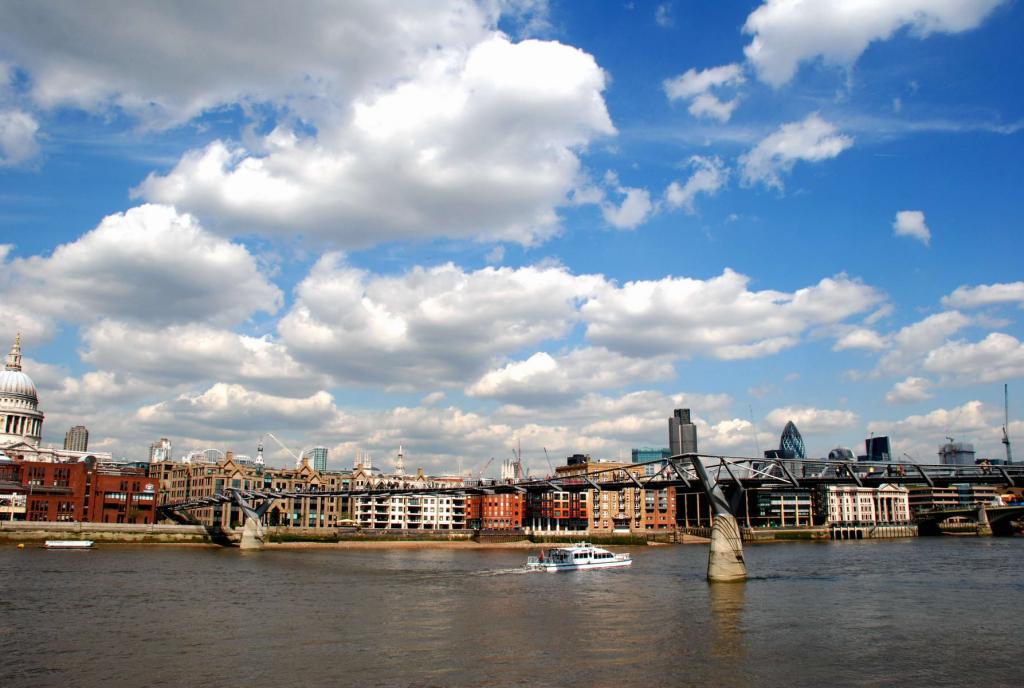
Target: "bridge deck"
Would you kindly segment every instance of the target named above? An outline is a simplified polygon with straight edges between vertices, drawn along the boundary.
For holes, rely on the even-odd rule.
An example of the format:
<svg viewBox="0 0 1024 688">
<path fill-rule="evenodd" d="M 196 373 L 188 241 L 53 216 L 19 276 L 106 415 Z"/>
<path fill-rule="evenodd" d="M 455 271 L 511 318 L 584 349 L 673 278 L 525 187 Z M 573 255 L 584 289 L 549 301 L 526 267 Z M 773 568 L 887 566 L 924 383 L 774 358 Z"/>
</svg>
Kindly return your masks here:
<svg viewBox="0 0 1024 688">
<path fill-rule="evenodd" d="M 999 484 L 1011 486 L 1024 485 L 1024 466 L 960 466 L 905 464 L 875 464 L 798 460 L 775 460 L 709 455 L 700 455 L 717 485 L 724 489 L 791 488 L 814 488 L 838 484 L 877 487 L 888 484 L 945 487 L 956 484 Z M 223 493 L 158 507 L 164 512 L 208 507 L 236 501 L 235 494 L 244 500 L 312 499 L 361 496 L 461 494 L 540 493 L 556 491 L 581 492 L 596 489 L 615 492 L 630 488 L 657 490 L 673 487 L 689 492 L 699 492 L 703 489 L 690 461 L 690 454 L 665 460 L 630 465 L 630 469 L 651 465 L 661 469 L 650 476 L 637 476 L 623 468 L 604 469 L 581 475 L 559 476 L 515 482 L 486 481 L 462 486 L 429 487 L 382 487 L 333 491 L 304 491 L 244 490 L 229 488 Z"/>
</svg>

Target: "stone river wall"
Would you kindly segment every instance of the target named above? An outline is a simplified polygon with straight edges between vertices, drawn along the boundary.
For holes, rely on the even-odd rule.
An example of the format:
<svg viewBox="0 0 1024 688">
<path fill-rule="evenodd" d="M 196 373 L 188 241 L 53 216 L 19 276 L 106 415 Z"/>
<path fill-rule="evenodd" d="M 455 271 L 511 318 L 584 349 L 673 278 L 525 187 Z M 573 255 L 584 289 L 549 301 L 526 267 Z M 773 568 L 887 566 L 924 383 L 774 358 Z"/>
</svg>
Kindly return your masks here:
<svg viewBox="0 0 1024 688">
<path fill-rule="evenodd" d="M 92 540 L 100 542 L 147 543 L 210 543 L 212 539 L 205 526 L 187 525 L 168 525 L 122 524 L 79 522 L 18 522 L 0 521 L 0 542 L 25 542 L 52 539 L 83 540 Z"/>
</svg>

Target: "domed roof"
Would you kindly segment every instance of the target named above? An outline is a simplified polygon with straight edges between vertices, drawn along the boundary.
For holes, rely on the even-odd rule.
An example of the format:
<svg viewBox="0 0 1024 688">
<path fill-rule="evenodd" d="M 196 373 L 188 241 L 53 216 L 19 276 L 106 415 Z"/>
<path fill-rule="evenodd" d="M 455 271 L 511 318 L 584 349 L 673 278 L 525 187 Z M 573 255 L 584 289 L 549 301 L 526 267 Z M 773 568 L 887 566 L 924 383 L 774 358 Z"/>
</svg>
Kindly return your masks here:
<svg viewBox="0 0 1024 688">
<path fill-rule="evenodd" d="M 31 378 L 26 374 L 19 371 L 4 370 L 0 372 L 0 396 L 13 396 L 28 397 L 33 401 L 38 402 L 38 397 L 35 385 Z"/>
<path fill-rule="evenodd" d="M 0 396 L 11 396 L 28 398 L 37 403 L 38 397 L 35 384 L 29 376 L 21 371 L 21 355 L 20 334 L 18 334 L 8 356 L 5 369 L 0 372 Z"/>
</svg>

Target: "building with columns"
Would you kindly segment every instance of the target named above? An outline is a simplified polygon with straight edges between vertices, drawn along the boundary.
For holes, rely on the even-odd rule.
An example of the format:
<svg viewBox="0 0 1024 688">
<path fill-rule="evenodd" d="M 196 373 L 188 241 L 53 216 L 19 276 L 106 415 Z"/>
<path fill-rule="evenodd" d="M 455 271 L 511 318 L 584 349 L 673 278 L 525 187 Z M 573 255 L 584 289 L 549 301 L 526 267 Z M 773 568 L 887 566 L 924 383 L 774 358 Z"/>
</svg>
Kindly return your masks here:
<svg viewBox="0 0 1024 688">
<path fill-rule="evenodd" d="M 18 333 L 7 357 L 4 370 L 0 372 L 0 455 L 13 460 L 43 462 L 75 462 L 90 456 L 101 462 L 110 462 L 112 458 L 109 452 L 90 452 L 41 446 L 42 431 L 45 414 L 40 410 L 37 389 L 32 379 L 22 369 L 21 337 Z"/>
<path fill-rule="evenodd" d="M 858 526 L 904 524 L 911 522 L 907 487 L 887 483 L 877 488 L 862 487 L 851 485 L 830 485 L 824 490 L 826 525 L 838 524 Z"/>
<path fill-rule="evenodd" d="M 7 357 L 5 368 L 0 374 L 0 449 L 19 446 L 38 448 L 41 440 L 44 415 L 39 409 L 38 396 L 34 382 L 22 369 L 21 337 L 19 333 Z"/>
</svg>

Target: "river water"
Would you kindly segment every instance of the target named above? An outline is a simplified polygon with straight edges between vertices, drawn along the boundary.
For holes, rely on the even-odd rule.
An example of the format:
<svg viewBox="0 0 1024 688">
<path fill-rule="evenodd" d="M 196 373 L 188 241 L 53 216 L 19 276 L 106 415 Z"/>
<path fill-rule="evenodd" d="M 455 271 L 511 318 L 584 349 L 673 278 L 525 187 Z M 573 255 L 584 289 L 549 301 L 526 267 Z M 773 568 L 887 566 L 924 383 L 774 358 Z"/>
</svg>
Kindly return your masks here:
<svg viewBox="0 0 1024 688">
<path fill-rule="evenodd" d="M 220 549 L 102 545 L 89 553 L 0 546 L 0 687 L 43 686 L 523 686 L 1023 686 L 1024 602 L 1024 538 L 924 538 L 907 540 L 756 545 L 745 549 L 752 578 L 744 584 L 707 584 L 705 546 L 634 547 L 632 568 L 553 574 L 520 572 L 527 550 L 270 550 L 254 553 Z"/>
</svg>

